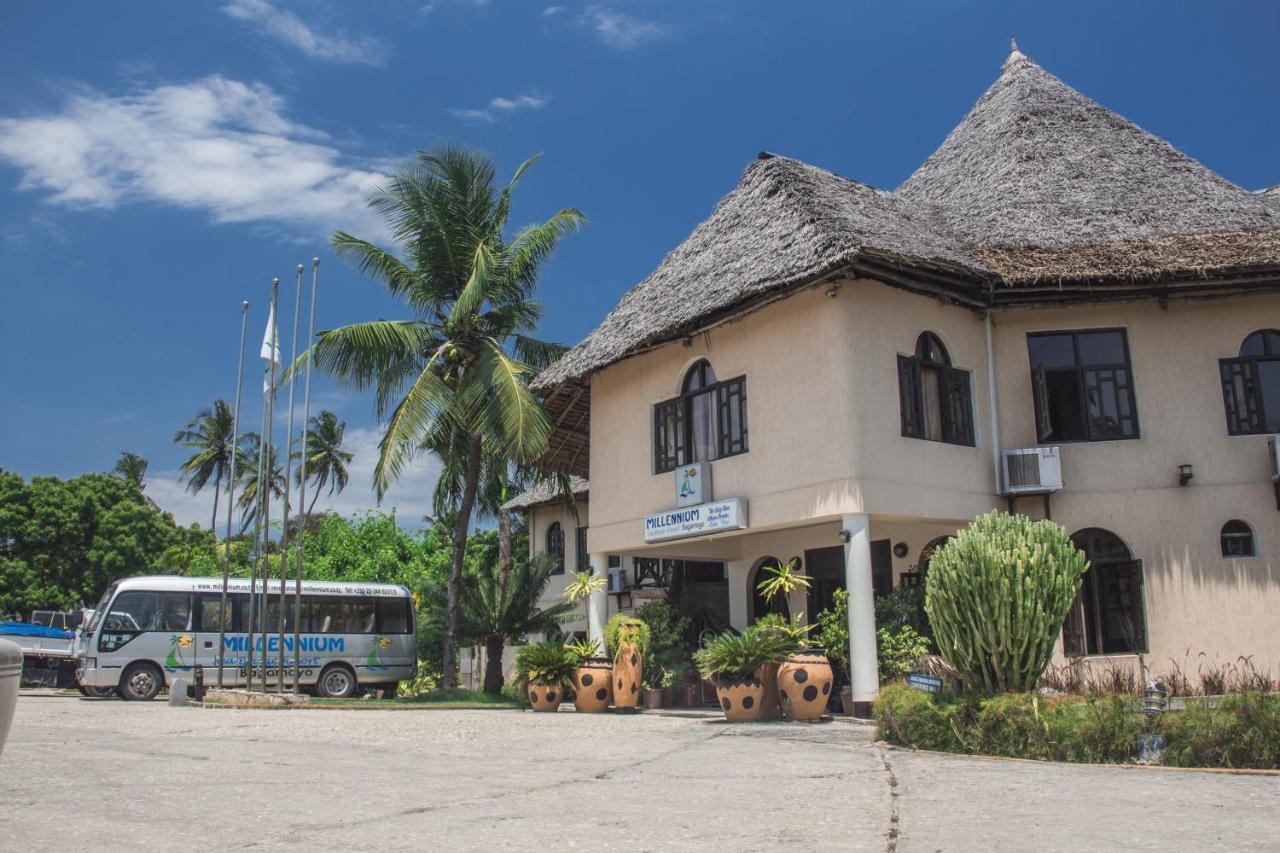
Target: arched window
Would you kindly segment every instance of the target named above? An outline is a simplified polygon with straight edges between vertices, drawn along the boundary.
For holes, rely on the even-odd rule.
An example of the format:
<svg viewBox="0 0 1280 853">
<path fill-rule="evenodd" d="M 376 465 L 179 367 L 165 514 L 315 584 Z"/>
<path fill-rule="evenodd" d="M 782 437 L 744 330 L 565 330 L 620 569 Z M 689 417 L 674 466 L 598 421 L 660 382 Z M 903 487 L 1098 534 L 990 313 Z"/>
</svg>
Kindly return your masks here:
<svg viewBox="0 0 1280 853">
<path fill-rule="evenodd" d="M 1257 550 L 1253 530 L 1246 522 L 1236 519 L 1232 519 L 1225 523 L 1221 529 L 1220 537 L 1221 553 L 1223 557 L 1249 557 L 1256 556 Z"/>
<path fill-rule="evenodd" d="M 898 355 L 902 432 L 903 436 L 970 446 L 974 444 L 970 379 L 970 372 L 952 367 L 950 356 L 940 339 L 933 332 L 924 332 L 918 336 L 914 352 L 911 356 Z"/>
<path fill-rule="evenodd" d="M 950 534 L 935 538 L 922 548 L 916 567 L 916 572 L 919 577 L 919 582 L 923 583 L 927 581 L 927 577 L 930 561 L 935 552 L 953 538 Z"/>
<path fill-rule="evenodd" d="M 546 529 L 545 540 L 545 553 L 552 556 L 556 563 L 556 568 L 551 574 L 562 574 L 565 569 L 565 537 L 563 528 L 558 521 L 553 523 Z"/>
<path fill-rule="evenodd" d="M 1237 358 L 1220 360 L 1220 369 L 1229 435 L 1280 433 L 1280 330 L 1264 329 L 1249 334 L 1242 343 Z"/>
<path fill-rule="evenodd" d="M 1113 532 L 1100 528 L 1086 528 L 1072 535 L 1071 541 L 1086 554 L 1090 565 L 1063 628 L 1064 653 L 1069 656 L 1138 653 L 1147 651 L 1142 562 L 1134 559 L 1127 545 Z"/>
<path fill-rule="evenodd" d="M 708 461 L 747 452 L 747 425 L 745 376 L 719 382 L 710 363 L 704 359 L 694 364 L 687 372 L 682 383 L 680 396 L 654 406 L 654 473 L 661 473 L 692 462 Z"/>
<path fill-rule="evenodd" d="M 751 611 L 749 615 L 749 622 L 754 622 L 766 614 L 775 613 L 780 615 L 785 619 L 790 619 L 789 603 L 785 595 L 777 595 L 767 602 L 757 586 L 762 579 L 761 570 L 766 566 L 775 566 L 780 562 L 776 557 L 766 556 L 756 562 L 748 576 L 749 587 L 751 595 Z"/>
</svg>

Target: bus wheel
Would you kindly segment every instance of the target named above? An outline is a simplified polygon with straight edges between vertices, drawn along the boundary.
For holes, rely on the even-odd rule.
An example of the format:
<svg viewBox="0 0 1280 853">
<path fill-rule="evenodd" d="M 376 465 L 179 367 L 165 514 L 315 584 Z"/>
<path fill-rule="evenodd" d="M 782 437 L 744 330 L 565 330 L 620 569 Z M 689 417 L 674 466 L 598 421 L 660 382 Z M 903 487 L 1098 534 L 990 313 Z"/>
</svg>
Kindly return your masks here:
<svg viewBox="0 0 1280 853">
<path fill-rule="evenodd" d="M 153 699 L 159 692 L 164 683 L 162 675 L 157 667 L 148 663 L 135 663 L 130 665 L 125 669 L 120 682 L 119 691 L 122 698 L 126 700 L 141 701 L 148 701 Z"/>
<path fill-rule="evenodd" d="M 333 664 L 323 670 L 316 685 L 316 691 L 321 697 L 334 698 L 348 698 L 356 692 L 357 684 L 354 673 L 346 666 L 339 664 Z"/>
<path fill-rule="evenodd" d="M 77 685 L 78 690 L 84 697 L 102 699 L 112 697 L 116 692 L 117 688 L 111 687 L 93 687 Z"/>
</svg>

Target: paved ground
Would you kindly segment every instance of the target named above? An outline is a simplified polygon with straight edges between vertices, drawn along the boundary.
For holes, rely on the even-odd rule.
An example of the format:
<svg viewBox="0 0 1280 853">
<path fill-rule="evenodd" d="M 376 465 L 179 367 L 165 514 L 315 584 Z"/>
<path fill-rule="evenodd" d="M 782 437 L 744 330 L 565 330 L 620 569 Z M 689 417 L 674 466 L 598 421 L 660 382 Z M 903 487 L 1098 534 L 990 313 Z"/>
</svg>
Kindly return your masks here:
<svg viewBox="0 0 1280 853">
<path fill-rule="evenodd" d="M 850 724 L 731 726 L 718 721 L 654 716 L 539 715 L 513 711 L 440 712 L 260 711 L 211 710 L 24 695 L 0 763 L 0 850 L 506 850 L 902 851 L 1037 850 L 1280 850 L 1280 778 L 1116 769 L 972 759 L 883 749 L 873 744 L 871 730 Z"/>
</svg>

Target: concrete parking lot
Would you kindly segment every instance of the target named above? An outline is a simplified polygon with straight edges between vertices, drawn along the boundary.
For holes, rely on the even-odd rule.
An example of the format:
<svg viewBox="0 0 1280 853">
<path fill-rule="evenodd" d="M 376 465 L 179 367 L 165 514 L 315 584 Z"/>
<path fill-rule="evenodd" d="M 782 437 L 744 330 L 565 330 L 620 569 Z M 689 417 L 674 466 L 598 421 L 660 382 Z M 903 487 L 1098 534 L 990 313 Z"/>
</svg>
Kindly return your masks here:
<svg viewBox="0 0 1280 853">
<path fill-rule="evenodd" d="M 742 725 L 658 715 L 543 715 L 514 711 L 232 711 L 28 695 L 21 697 L 13 731 L 0 762 L 0 850 L 176 850 L 724 850 L 966 851 L 971 850 L 1280 850 L 1280 778 L 997 761 L 907 752 L 876 746 L 871 729 L 847 723 Z"/>
</svg>

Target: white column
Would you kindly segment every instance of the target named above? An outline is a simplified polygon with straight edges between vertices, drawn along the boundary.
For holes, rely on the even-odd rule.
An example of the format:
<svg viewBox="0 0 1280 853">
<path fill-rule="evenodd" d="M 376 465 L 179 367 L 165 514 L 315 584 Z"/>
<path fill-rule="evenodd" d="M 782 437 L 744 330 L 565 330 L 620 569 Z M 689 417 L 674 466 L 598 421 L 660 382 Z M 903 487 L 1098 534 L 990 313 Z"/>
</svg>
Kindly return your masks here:
<svg viewBox="0 0 1280 853">
<path fill-rule="evenodd" d="M 604 628 L 607 621 L 608 599 L 607 583 L 608 577 L 608 555 L 599 553 L 593 553 L 588 556 L 593 574 L 605 578 L 606 586 L 592 593 L 588 601 L 588 637 L 600 641 L 602 655 L 604 651 Z"/>
<path fill-rule="evenodd" d="M 854 702 L 871 702 L 878 696 L 878 672 L 869 524 L 868 514 L 862 513 L 843 516 L 843 535 L 847 537 L 845 545 L 846 584 L 849 595 L 848 607 L 852 696 Z"/>
<path fill-rule="evenodd" d="M 749 603 L 750 591 L 748 587 L 750 569 L 752 564 L 751 560 L 729 561 L 726 565 L 726 573 L 728 584 L 729 621 L 732 627 L 740 631 L 747 627 L 749 616 Z"/>
</svg>

